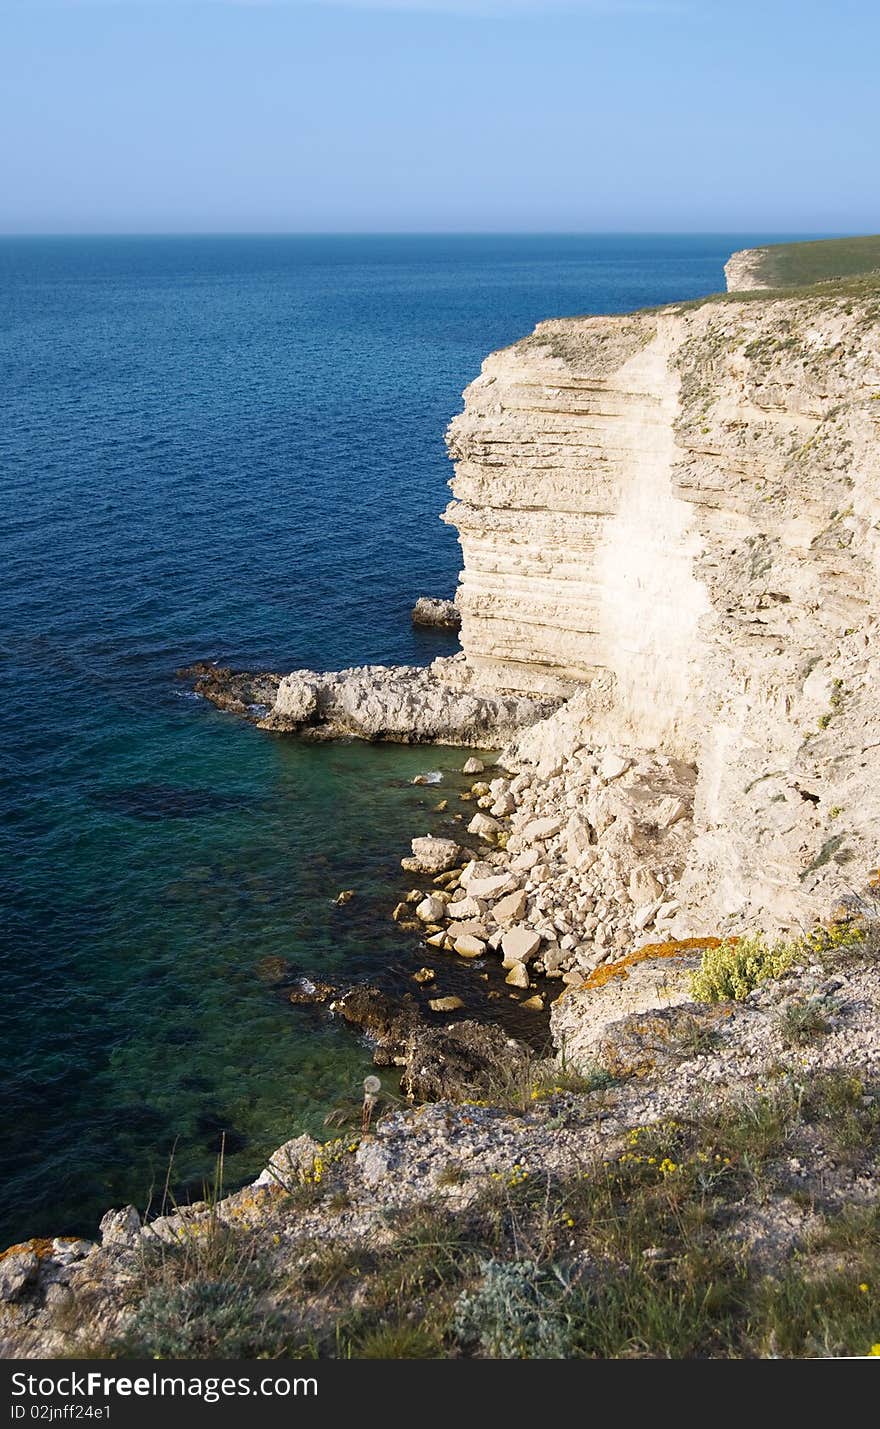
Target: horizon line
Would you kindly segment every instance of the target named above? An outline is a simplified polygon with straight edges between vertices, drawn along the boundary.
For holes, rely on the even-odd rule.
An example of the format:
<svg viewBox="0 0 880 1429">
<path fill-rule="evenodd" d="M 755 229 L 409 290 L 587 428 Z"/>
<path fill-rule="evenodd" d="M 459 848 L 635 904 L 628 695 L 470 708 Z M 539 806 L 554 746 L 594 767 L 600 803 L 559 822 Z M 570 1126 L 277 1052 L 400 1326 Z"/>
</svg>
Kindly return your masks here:
<svg viewBox="0 0 880 1429">
<path fill-rule="evenodd" d="M 782 229 L 764 230 L 756 228 L 608 229 L 392 229 L 166 229 L 158 230 L 110 229 L 0 231 L 0 240 L 34 239 L 111 238 L 364 238 L 549 237 L 724 237 L 765 232 L 770 237 L 789 237 L 824 238 L 876 236 L 864 230 L 804 230 Z"/>
</svg>

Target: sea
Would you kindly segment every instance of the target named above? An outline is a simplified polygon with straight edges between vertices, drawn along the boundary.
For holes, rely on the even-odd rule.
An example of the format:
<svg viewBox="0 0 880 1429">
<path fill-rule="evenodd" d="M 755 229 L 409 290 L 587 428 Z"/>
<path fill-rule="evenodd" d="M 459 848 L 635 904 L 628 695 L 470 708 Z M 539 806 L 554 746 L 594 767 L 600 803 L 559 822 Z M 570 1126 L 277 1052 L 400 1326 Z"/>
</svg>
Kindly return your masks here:
<svg viewBox="0 0 880 1429">
<path fill-rule="evenodd" d="M 316 745 L 264 733 L 199 701 L 175 671 L 196 659 L 277 671 L 379 662 L 423 663 L 457 648 L 454 636 L 412 629 L 409 612 L 417 595 L 453 596 L 460 562 L 455 533 L 437 519 L 449 497 L 444 431 L 487 352 L 516 340 L 545 316 L 622 311 L 718 291 L 728 254 L 770 236 L 429 236 L 95 237 L 0 238 L 0 906 L 0 1247 L 33 1235 L 93 1234 L 105 1208 L 132 1202 L 143 1211 L 200 1194 L 223 1150 L 225 1186 L 255 1176 L 274 1147 L 304 1131 L 325 1138 L 357 1105 L 371 1050 L 323 1008 L 291 1005 L 294 980 L 365 981 L 409 991 L 425 951 L 389 917 L 407 882 L 398 864 L 413 835 L 445 827 L 436 802 L 460 793 L 462 751 L 343 743 Z M 447 957 L 434 987 L 459 994 L 477 1017 L 534 1018 Z"/>
</svg>

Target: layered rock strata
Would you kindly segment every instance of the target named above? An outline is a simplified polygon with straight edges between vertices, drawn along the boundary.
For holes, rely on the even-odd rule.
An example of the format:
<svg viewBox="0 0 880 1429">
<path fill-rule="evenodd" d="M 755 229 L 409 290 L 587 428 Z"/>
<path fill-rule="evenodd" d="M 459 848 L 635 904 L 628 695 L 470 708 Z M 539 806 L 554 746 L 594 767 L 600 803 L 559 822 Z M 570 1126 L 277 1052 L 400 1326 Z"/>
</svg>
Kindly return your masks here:
<svg viewBox="0 0 880 1429">
<path fill-rule="evenodd" d="M 551 719 L 516 738 L 505 759 L 515 769 L 546 772 L 587 746 L 658 752 L 695 766 L 692 837 L 677 886 L 684 933 L 712 931 L 720 921 L 788 928 L 813 922 L 875 863 L 880 842 L 880 692 L 874 646 L 880 614 L 880 299 L 870 286 L 860 291 L 716 301 L 627 316 L 542 322 L 530 337 L 487 359 L 448 435 L 456 471 L 447 519 L 459 529 L 464 565 L 457 599 L 467 674 L 485 692 L 575 697 Z"/>
</svg>

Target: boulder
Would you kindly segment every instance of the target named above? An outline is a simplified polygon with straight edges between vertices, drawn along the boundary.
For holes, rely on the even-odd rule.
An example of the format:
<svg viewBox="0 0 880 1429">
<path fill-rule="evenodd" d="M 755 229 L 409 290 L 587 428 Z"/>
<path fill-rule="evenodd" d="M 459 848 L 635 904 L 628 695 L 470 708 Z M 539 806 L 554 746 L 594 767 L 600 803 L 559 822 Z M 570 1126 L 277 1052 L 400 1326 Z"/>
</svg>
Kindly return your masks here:
<svg viewBox="0 0 880 1429">
<path fill-rule="evenodd" d="M 531 820 L 521 831 L 522 836 L 525 841 L 531 843 L 548 839 L 559 833 L 562 827 L 562 821 L 559 817 L 552 815 Z"/>
<path fill-rule="evenodd" d="M 491 914 L 497 924 L 507 924 L 519 921 L 525 914 L 527 902 L 527 896 L 523 890 L 518 890 L 501 898 L 491 909 Z"/>
<path fill-rule="evenodd" d="M 425 836 L 412 839 L 412 856 L 401 860 L 402 866 L 408 871 L 433 875 L 449 871 L 461 858 L 461 848 L 454 840 L 440 837 Z"/>
<path fill-rule="evenodd" d="M 453 942 L 458 938 L 464 936 L 472 936 L 484 940 L 487 936 L 487 931 L 484 923 L 480 919 L 472 918 L 457 922 L 450 923 L 445 933 Z"/>
<path fill-rule="evenodd" d="M 462 1009 L 465 1005 L 462 999 L 455 995 L 451 995 L 430 999 L 428 1005 L 431 1011 L 438 1013 L 447 1013 Z"/>
<path fill-rule="evenodd" d="M 459 921 L 481 917 L 483 910 L 479 902 L 470 895 L 447 904 L 446 913 L 453 921 Z"/>
<path fill-rule="evenodd" d="M 444 901 L 435 895 L 429 895 L 416 906 L 416 916 L 425 923 L 437 923 L 439 919 L 443 917 L 446 911 L 446 905 Z"/>
<path fill-rule="evenodd" d="M 656 808 L 654 815 L 654 821 L 658 829 L 666 829 L 672 826 L 688 814 L 688 805 L 683 799 L 673 796 L 668 796 L 660 801 Z"/>
<path fill-rule="evenodd" d="M 482 774 L 485 770 L 485 765 L 478 757 L 472 756 L 467 759 L 462 767 L 462 773 L 466 775 L 477 775 Z"/>
<path fill-rule="evenodd" d="M 501 943 L 505 964 L 509 966 L 514 963 L 525 963 L 535 956 L 541 944 L 541 936 L 531 928 L 520 925 L 509 929 L 504 934 Z"/>
<path fill-rule="evenodd" d="M 118 1210 L 108 1210 L 101 1220 L 99 1226 L 103 1245 L 129 1245 L 136 1239 L 141 1229 L 141 1220 L 139 1212 L 132 1204 Z"/>
<path fill-rule="evenodd" d="M 484 860 L 470 860 L 461 871 L 460 881 L 463 888 L 467 889 L 472 879 L 480 879 L 493 876 L 497 871 L 495 865 Z"/>
<path fill-rule="evenodd" d="M 39 1259 L 33 1249 L 26 1244 L 19 1247 L 14 1247 L 5 1253 L 0 1261 L 0 1301 L 16 1301 L 30 1284 L 36 1279 L 39 1269 Z"/>
<path fill-rule="evenodd" d="M 607 750 L 599 762 L 598 773 L 605 782 L 610 782 L 619 777 L 631 767 L 632 759 Z"/>
<path fill-rule="evenodd" d="M 690 974 L 700 963 L 700 954 L 683 949 L 680 957 L 652 957 L 649 952 L 644 961 L 631 963 L 616 974 L 613 964 L 592 975 L 592 984 L 568 991 L 552 1005 L 551 1028 L 554 1041 L 569 1066 L 583 1072 L 595 1066 L 606 1052 L 613 1058 L 617 1026 L 633 1014 L 644 1014 L 691 1002 Z"/>
<path fill-rule="evenodd" d="M 512 986 L 523 989 L 528 988 L 530 984 L 529 973 L 524 963 L 520 962 L 514 962 L 507 975 L 505 981 Z"/>
<path fill-rule="evenodd" d="M 273 1154 L 268 1164 L 254 1183 L 255 1187 L 266 1187 L 282 1190 L 289 1190 L 299 1185 L 312 1170 L 315 1160 L 321 1149 L 319 1143 L 310 1136 L 303 1134 L 287 1142 Z"/>
<path fill-rule="evenodd" d="M 655 900 L 654 902 L 637 907 L 632 917 L 632 922 L 633 928 L 637 931 L 643 931 L 654 920 L 660 904 Z"/>
<path fill-rule="evenodd" d="M 486 943 L 479 938 L 470 934 L 462 934 L 454 939 L 453 946 L 456 953 L 467 959 L 473 959 L 483 956 L 486 951 Z"/>
<path fill-rule="evenodd" d="M 295 672 L 281 679 L 277 692 L 274 709 L 292 726 L 303 725 L 312 720 L 318 711 L 318 687 L 316 682 L 301 674 Z"/>
<path fill-rule="evenodd" d="M 531 848 L 518 853 L 511 861 L 511 868 L 519 872 L 525 872 L 533 868 L 539 861 L 541 856 L 538 850 Z M 510 848 L 510 842 L 507 847 Z"/>
<path fill-rule="evenodd" d="M 663 893 L 663 886 L 649 868 L 643 867 L 637 867 L 632 870 L 629 880 L 629 891 L 633 904 L 638 907 L 643 904 L 656 901 Z"/>
<path fill-rule="evenodd" d="M 506 873 L 502 873 L 479 879 L 472 878 L 467 885 L 469 895 L 474 898 L 489 899 L 497 898 L 509 892 L 513 892 L 517 886 L 513 877 Z"/>
</svg>

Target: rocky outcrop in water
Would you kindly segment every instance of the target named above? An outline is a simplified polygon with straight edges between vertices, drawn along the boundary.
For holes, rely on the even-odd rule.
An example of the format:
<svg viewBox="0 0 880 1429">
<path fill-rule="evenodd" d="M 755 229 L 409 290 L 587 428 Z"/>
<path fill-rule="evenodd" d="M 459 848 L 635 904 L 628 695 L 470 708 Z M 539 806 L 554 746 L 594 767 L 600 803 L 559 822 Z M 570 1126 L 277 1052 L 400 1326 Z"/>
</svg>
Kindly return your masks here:
<svg viewBox="0 0 880 1429">
<path fill-rule="evenodd" d="M 456 630 L 460 628 L 461 622 L 460 614 L 454 602 L 449 600 L 427 597 L 418 597 L 412 612 L 412 621 L 414 625 L 449 630 Z"/>
<path fill-rule="evenodd" d="M 479 747 L 504 743 L 520 730 L 556 709 L 559 701 L 527 695 L 484 693 L 471 685 L 461 656 L 435 660 L 430 667 L 402 666 L 367 666 L 327 673 L 301 669 L 285 676 L 243 674 L 212 666 L 196 667 L 195 691 L 223 709 L 251 718 L 260 728 L 313 740 L 351 738 L 408 743 L 430 742 Z"/>
</svg>

